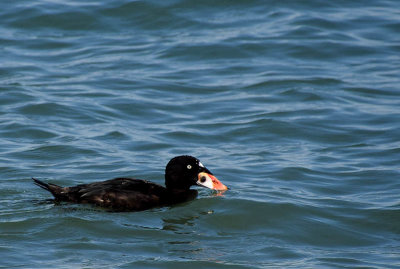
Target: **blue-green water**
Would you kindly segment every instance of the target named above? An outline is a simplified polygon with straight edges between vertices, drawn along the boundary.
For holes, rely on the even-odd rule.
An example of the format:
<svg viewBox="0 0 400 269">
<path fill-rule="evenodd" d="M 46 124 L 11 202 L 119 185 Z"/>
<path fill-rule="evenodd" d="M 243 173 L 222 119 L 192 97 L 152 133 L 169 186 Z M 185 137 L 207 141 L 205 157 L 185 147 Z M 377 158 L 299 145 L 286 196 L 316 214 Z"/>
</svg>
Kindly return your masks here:
<svg viewBox="0 0 400 269">
<path fill-rule="evenodd" d="M 119 1 L 1 1 L 0 9 L 0 268 L 400 268 L 400 11 L 398 1 Z M 163 184 L 164 166 L 170 158 L 182 154 L 196 155 L 230 190 L 220 197 L 202 188 L 197 200 L 177 206 L 132 213 L 111 213 L 85 206 L 51 203 L 49 194 L 31 183 L 31 176 L 65 186 L 125 176 L 147 179 Z"/>
</svg>

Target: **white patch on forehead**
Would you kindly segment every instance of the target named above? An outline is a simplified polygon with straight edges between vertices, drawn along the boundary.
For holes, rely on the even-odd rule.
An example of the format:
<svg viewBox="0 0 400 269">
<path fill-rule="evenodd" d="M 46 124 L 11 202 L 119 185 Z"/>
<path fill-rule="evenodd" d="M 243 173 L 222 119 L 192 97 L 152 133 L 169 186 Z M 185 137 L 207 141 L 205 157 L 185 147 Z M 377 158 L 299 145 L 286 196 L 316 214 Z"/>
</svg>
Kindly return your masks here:
<svg viewBox="0 0 400 269">
<path fill-rule="evenodd" d="M 199 163 L 199 167 L 205 168 L 204 167 L 204 166 L 200 161 Z"/>
</svg>

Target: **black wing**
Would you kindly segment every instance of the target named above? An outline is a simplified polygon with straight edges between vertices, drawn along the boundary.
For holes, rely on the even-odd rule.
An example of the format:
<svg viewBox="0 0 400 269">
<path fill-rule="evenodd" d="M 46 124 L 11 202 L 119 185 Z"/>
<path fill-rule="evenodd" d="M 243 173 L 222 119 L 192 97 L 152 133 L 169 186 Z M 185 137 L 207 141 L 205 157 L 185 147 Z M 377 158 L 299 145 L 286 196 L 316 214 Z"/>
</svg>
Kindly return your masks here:
<svg viewBox="0 0 400 269">
<path fill-rule="evenodd" d="M 162 206 L 164 202 L 166 194 L 166 189 L 159 185 L 148 181 L 128 178 L 118 178 L 101 182 L 97 182 L 89 184 L 79 185 L 75 187 L 70 187 L 69 193 L 73 195 L 73 199 L 80 203 L 88 203 L 121 211 L 129 210 L 130 211 L 136 211 L 148 209 L 157 206 Z"/>
<path fill-rule="evenodd" d="M 35 179 L 34 180 L 36 184 L 52 193 L 57 201 L 62 201 L 93 204 L 119 211 L 136 211 L 143 210 L 158 206 L 164 205 L 167 194 L 166 188 L 160 185 L 148 181 L 129 178 L 117 178 L 100 182 L 96 182 L 88 184 L 83 184 L 71 187 L 62 187 L 52 184 L 45 183 Z"/>
<path fill-rule="evenodd" d="M 62 187 L 54 184 L 42 182 L 36 179 L 33 179 L 38 186 L 52 193 L 56 201 L 61 201 L 92 204 L 111 209 L 115 211 L 139 211 L 157 207 L 179 203 L 195 199 L 197 192 L 196 190 L 175 190 L 169 191 L 164 187 L 160 185 L 144 180 L 128 178 L 116 178 L 110 180 L 79 185 L 71 187 Z"/>
</svg>

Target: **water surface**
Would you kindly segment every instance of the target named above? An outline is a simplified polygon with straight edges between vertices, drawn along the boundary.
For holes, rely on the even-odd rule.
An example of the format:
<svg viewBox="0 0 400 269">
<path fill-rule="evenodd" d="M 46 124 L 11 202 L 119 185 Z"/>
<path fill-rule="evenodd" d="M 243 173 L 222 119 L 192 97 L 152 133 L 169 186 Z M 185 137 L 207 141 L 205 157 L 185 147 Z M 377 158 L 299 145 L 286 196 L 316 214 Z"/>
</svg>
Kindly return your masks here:
<svg viewBox="0 0 400 269">
<path fill-rule="evenodd" d="M 397 1 L 182 1 L 10 1 L 0 4 L 0 228 L 0 268 L 400 268 L 400 175 L 399 171 L 400 149 L 400 75 L 400 14 Z M 222 197 L 202 188 L 198 199 L 181 205 L 133 213 L 112 213 L 93 207 L 51 203 L 50 195 L 32 184 L 31 176 L 65 186 L 124 176 L 142 178 L 163 184 L 164 167 L 171 157 L 183 154 L 195 155 L 223 182 L 231 188 Z"/>
</svg>

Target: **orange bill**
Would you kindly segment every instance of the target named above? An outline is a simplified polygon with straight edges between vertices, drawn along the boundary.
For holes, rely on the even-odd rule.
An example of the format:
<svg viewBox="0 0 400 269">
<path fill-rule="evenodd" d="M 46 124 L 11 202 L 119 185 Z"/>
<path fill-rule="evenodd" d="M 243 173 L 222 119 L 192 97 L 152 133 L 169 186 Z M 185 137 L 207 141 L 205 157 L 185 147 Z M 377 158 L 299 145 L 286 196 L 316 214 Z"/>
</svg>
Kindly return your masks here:
<svg viewBox="0 0 400 269">
<path fill-rule="evenodd" d="M 198 185 L 211 189 L 219 191 L 224 191 L 228 189 L 228 187 L 223 184 L 213 175 L 209 173 L 204 172 L 200 172 L 198 175 L 197 185 Z"/>
</svg>

